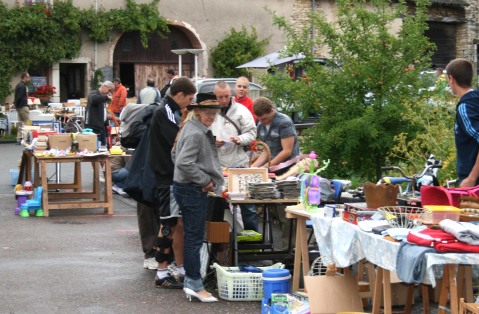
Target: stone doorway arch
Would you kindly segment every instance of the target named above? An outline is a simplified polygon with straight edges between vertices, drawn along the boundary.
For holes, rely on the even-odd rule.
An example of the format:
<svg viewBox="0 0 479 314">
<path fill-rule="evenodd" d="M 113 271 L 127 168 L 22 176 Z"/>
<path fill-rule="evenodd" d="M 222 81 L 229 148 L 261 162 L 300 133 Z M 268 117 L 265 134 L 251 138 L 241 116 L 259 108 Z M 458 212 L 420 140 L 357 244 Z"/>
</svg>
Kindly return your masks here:
<svg viewBox="0 0 479 314">
<path fill-rule="evenodd" d="M 178 56 L 170 50 L 188 48 L 204 48 L 198 37 L 185 23 L 170 23 L 169 28 L 170 32 L 161 36 L 158 34 L 153 34 L 150 38 L 148 44 L 148 48 L 144 48 L 141 44 L 140 39 L 140 35 L 137 31 L 125 33 L 120 36 L 115 46 L 113 56 L 113 76 L 121 79 L 123 84 L 129 89 L 128 97 L 133 97 L 137 95 L 142 88 L 146 86 L 146 81 L 150 78 L 154 80 L 157 88 L 161 89 L 167 82 L 167 78 L 166 73 L 167 69 L 172 68 L 178 72 Z M 182 76 L 194 77 L 194 56 L 191 54 L 182 55 Z"/>
</svg>

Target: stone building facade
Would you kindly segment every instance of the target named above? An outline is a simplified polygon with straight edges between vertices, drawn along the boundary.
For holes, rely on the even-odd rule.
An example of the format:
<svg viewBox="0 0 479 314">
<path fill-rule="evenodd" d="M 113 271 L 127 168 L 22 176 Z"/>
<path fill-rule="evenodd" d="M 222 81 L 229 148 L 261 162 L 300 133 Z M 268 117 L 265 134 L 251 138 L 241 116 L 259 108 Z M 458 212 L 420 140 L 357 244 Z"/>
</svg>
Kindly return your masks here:
<svg viewBox="0 0 479 314">
<path fill-rule="evenodd" d="M 308 21 L 307 14 L 313 10 L 319 11 L 333 20 L 337 10 L 335 0 L 245 0 L 236 2 L 220 0 L 181 0 L 181 6 L 177 0 L 161 0 L 158 5 L 159 13 L 168 20 L 171 31 L 165 39 L 153 38 L 147 52 L 138 46 L 138 34 L 116 34 L 110 42 L 102 43 L 84 42 L 80 56 L 72 60 L 64 60 L 52 65 L 48 72 L 43 74 L 60 91 L 52 100 L 64 102 L 68 99 L 86 97 L 90 88 L 90 82 L 96 69 L 101 69 L 107 78 L 120 77 L 125 84 L 130 87 L 131 95 L 136 94 L 146 83 L 147 77 L 153 77 L 160 88 L 166 83 L 166 68 L 174 68 L 179 71 L 179 56 L 170 51 L 175 49 L 190 48 L 203 50 L 196 57 L 189 53 L 182 56 L 182 75 L 194 76 L 193 70 L 196 59 L 199 76 L 215 76 L 209 58 L 211 49 L 233 28 L 239 30 L 243 27 L 256 29 L 259 39 L 269 38 L 269 44 L 266 49 L 267 54 L 283 48 L 285 41 L 285 35 L 272 24 L 272 17 L 266 8 L 278 15 L 284 16 L 298 28 L 306 26 Z M 429 28 L 428 35 L 438 48 L 432 63 L 438 66 L 445 66 L 450 59 L 457 57 L 464 57 L 477 63 L 477 16 L 478 0 L 432 0 L 429 16 Z M 107 10 L 125 6 L 124 2 L 116 0 L 73 0 L 73 4 L 82 8 L 101 7 Z M 15 1 L 32 1 L 30 0 L 5 0 L 6 5 L 14 5 Z M 12 86 L 19 80 L 18 76 L 12 79 Z M 38 2 L 54 2 L 54 0 L 34 0 Z M 136 2 L 149 3 L 149 0 L 140 0 Z"/>
</svg>

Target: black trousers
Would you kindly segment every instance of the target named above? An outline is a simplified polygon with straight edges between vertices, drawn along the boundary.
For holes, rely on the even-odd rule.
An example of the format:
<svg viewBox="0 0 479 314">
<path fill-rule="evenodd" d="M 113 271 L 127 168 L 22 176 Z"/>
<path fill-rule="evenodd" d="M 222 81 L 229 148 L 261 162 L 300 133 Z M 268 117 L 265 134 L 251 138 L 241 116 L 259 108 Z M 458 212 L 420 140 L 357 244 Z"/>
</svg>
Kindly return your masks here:
<svg viewBox="0 0 479 314">
<path fill-rule="evenodd" d="M 154 249 L 156 238 L 158 237 L 159 227 L 159 211 L 157 206 L 151 207 L 142 203 L 137 202 L 137 214 L 139 230 L 140 237 L 145 259 L 155 257 L 155 247 Z"/>
</svg>

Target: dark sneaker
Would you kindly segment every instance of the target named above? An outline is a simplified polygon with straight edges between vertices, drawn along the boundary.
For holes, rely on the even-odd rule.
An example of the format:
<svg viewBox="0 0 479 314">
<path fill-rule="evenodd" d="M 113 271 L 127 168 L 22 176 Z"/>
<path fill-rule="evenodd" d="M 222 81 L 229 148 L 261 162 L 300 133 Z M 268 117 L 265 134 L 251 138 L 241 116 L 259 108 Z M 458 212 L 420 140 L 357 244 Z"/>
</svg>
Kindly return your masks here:
<svg viewBox="0 0 479 314">
<path fill-rule="evenodd" d="M 155 284 L 157 288 L 176 289 L 183 289 L 183 283 L 180 282 L 174 277 L 170 274 L 168 274 L 168 276 L 161 279 L 157 276 L 155 278 Z"/>
</svg>

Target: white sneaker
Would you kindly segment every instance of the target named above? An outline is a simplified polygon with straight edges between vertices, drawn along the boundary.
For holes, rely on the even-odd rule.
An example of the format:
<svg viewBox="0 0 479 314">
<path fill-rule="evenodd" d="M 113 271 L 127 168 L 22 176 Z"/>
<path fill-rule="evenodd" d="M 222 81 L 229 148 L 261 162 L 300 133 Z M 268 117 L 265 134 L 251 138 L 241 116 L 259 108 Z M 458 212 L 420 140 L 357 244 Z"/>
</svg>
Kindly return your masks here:
<svg viewBox="0 0 479 314">
<path fill-rule="evenodd" d="M 123 189 L 119 187 L 116 184 L 112 186 L 112 190 L 118 194 L 123 196 L 124 195 L 128 194 L 127 193 L 123 191 Z"/>
<path fill-rule="evenodd" d="M 144 262 L 143 267 L 146 269 L 153 270 L 157 270 L 158 268 L 158 262 L 154 259 L 156 258 L 147 258 L 149 259 L 145 259 Z"/>
</svg>

